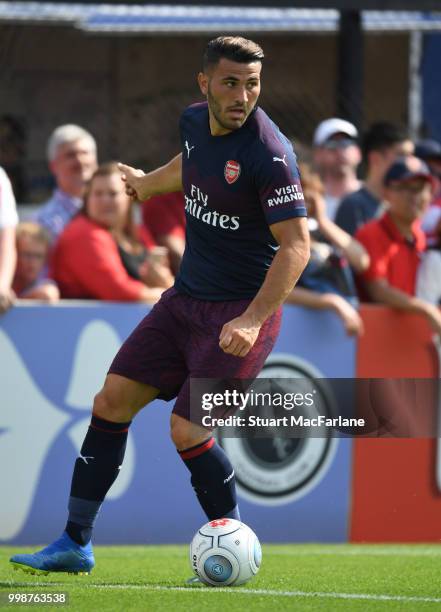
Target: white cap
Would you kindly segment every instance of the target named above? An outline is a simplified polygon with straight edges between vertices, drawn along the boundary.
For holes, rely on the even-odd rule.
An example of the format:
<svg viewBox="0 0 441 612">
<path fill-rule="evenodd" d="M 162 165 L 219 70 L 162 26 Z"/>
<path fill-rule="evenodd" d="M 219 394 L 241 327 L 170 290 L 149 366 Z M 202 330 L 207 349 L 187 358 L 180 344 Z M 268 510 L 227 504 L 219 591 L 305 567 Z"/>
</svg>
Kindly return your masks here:
<svg viewBox="0 0 441 612">
<path fill-rule="evenodd" d="M 358 136 L 358 130 L 353 124 L 345 120 L 338 118 L 331 118 L 321 122 L 316 128 L 313 139 L 313 144 L 316 146 L 321 146 L 331 137 L 335 134 L 340 133 L 346 134 L 351 138 L 356 139 Z"/>
</svg>

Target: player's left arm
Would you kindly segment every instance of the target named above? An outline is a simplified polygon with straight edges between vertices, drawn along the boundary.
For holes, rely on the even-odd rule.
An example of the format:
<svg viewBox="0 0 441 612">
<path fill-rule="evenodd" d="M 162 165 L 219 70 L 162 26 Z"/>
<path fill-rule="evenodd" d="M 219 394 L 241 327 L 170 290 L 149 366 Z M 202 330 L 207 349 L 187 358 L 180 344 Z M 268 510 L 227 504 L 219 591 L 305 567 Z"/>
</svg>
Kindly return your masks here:
<svg viewBox="0 0 441 612">
<path fill-rule="evenodd" d="M 246 356 L 256 342 L 260 329 L 267 318 L 274 313 L 285 300 L 294 287 L 309 259 L 309 232 L 306 217 L 295 217 L 270 225 L 270 229 L 279 246 L 278 250 L 266 275 L 265 280 L 260 289 L 243 314 L 224 325 L 220 335 L 220 347 L 227 353 L 242 357 Z"/>
</svg>

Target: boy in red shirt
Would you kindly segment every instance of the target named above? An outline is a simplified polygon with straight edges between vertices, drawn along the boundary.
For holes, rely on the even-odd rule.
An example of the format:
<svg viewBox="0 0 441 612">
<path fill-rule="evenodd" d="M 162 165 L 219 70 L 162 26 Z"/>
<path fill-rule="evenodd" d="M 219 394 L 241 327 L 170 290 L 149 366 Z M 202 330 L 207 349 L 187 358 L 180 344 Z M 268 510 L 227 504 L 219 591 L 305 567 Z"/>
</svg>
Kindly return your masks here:
<svg viewBox="0 0 441 612">
<path fill-rule="evenodd" d="M 386 200 L 388 204 L 388 211 L 379 219 L 373 221 L 360 228 L 356 234 L 356 239 L 363 244 L 370 256 L 370 266 L 360 277 L 364 297 L 371 301 L 384 304 L 407 311 L 423 314 L 437 333 L 441 333 L 441 314 L 437 307 L 415 296 L 417 273 L 421 258 L 426 246 L 425 237 L 420 227 L 419 221 L 427 209 L 433 196 L 434 182 L 427 165 L 421 160 L 412 156 L 398 159 L 391 167 L 384 178 Z"/>
</svg>

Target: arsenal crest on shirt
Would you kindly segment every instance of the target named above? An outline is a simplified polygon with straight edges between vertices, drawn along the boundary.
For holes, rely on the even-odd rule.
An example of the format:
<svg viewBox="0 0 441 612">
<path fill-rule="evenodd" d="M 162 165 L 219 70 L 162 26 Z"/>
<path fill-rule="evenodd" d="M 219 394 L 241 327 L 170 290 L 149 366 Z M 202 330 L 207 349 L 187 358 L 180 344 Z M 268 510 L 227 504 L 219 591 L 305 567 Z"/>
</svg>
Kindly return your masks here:
<svg viewBox="0 0 441 612">
<path fill-rule="evenodd" d="M 226 162 L 224 171 L 224 175 L 226 180 L 228 184 L 232 184 L 239 178 L 241 171 L 241 166 L 236 160 L 230 160 Z"/>
</svg>

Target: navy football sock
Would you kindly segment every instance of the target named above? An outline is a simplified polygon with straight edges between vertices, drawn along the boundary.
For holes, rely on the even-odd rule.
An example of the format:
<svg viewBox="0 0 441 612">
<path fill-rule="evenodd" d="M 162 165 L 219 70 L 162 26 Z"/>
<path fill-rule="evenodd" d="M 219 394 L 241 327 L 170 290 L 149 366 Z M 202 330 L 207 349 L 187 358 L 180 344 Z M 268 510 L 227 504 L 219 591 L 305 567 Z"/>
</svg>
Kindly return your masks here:
<svg viewBox="0 0 441 612">
<path fill-rule="evenodd" d="M 236 495 L 234 470 L 224 450 L 215 442 L 214 437 L 194 447 L 179 452 L 180 456 L 191 473 L 191 482 L 200 503 L 209 520 L 225 517 L 240 519 Z"/>
<path fill-rule="evenodd" d="M 108 491 L 118 475 L 124 456 L 130 422 L 124 423 L 115 423 L 92 415 L 92 419 L 81 449 L 80 456 L 75 463 L 68 508 L 69 513 L 66 531 L 71 538 L 79 544 L 84 545 L 90 540 L 94 522 L 104 499 Z"/>
</svg>

